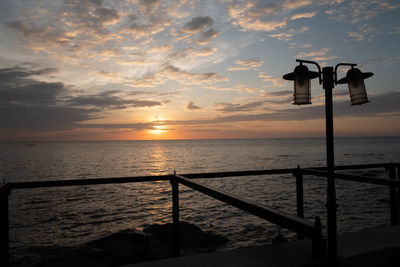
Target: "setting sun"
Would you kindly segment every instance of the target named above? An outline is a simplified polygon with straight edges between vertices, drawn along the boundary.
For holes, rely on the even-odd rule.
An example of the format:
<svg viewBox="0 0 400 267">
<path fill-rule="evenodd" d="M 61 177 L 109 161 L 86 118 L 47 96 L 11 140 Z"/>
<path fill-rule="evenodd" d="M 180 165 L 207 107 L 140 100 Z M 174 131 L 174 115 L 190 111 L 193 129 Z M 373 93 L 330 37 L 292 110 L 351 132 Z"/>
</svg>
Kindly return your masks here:
<svg viewBox="0 0 400 267">
<path fill-rule="evenodd" d="M 154 125 L 152 130 L 150 130 L 151 135 L 152 134 L 154 134 L 159 135 L 166 132 L 168 130 L 165 127 L 167 126 L 163 125 L 157 126 L 159 125 L 155 126 Z"/>
</svg>

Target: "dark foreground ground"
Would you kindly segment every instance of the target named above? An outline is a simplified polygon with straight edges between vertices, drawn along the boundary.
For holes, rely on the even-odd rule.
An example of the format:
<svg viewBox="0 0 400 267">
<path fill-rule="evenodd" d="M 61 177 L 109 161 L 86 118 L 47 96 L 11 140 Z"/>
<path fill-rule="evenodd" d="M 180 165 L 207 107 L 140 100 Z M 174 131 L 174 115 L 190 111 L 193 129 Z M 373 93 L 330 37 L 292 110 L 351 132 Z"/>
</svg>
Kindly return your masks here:
<svg viewBox="0 0 400 267">
<path fill-rule="evenodd" d="M 270 266 L 284 267 L 307 266 L 331 266 L 324 260 L 312 258 L 311 240 L 303 240 L 273 244 L 260 247 L 249 247 L 232 250 L 219 251 L 215 249 L 223 247 L 228 239 L 208 232 L 204 232 L 196 226 L 185 222 L 181 222 L 181 257 L 171 258 L 172 252 L 172 224 L 156 225 L 146 227 L 142 233 L 135 230 L 125 230 L 97 240 L 92 241 L 76 248 L 34 248 L 23 258 L 17 262 L 13 262 L 11 266 L 44 266 L 48 267 L 81 266 L 97 266 L 154 267 L 198 267 Z M 367 267 L 371 266 L 388 267 L 400 267 L 400 226 L 392 226 L 353 233 L 348 233 L 338 236 L 338 251 L 339 255 L 337 266 L 353 267 L 357 266 Z"/>
<path fill-rule="evenodd" d="M 129 229 L 115 233 L 109 236 L 92 241 L 75 248 L 65 247 L 34 247 L 27 251 L 26 255 L 17 261 L 11 262 L 11 266 L 27 266 L 36 267 L 43 266 L 47 267 L 92 266 L 118 266 L 122 265 L 163 259 L 171 257 L 172 253 L 172 224 L 168 223 L 163 225 L 157 224 L 151 225 L 147 227 L 141 232 L 133 229 Z M 203 231 L 195 225 L 185 222 L 180 222 L 181 236 L 181 254 L 186 255 L 195 253 L 215 251 L 219 247 L 223 246 L 228 241 L 224 237 L 208 232 Z"/>
<path fill-rule="evenodd" d="M 311 243 L 308 239 L 290 242 L 268 245 L 260 247 L 254 247 L 240 248 L 235 250 L 196 254 L 187 256 L 137 264 L 126 266 L 127 267 L 216 267 L 234 267 L 245 266 L 247 267 L 258 266 L 291 267 L 302 266 L 312 266 L 319 267 L 332 265 L 325 260 L 312 258 Z M 338 250 L 339 256 L 338 260 L 334 266 L 349 267 L 396 267 L 400 266 L 400 226 L 389 227 L 373 229 L 361 232 L 349 233 L 338 236 Z"/>
</svg>

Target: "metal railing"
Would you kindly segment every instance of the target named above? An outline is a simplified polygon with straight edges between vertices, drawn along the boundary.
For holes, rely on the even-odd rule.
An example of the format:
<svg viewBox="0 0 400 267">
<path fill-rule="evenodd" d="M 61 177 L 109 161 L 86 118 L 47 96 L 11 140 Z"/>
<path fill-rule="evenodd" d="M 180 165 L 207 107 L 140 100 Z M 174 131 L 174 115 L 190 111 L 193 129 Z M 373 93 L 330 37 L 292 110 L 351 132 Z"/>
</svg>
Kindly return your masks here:
<svg viewBox="0 0 400 267">
<path fill-rule="evenodd" d="M 150 176 L 103 178 L 58 180 L 30 182 L 6 183 L 0 186 L 0 266 L 8 266 L 9 262 L 9 210 L 8 199 L 13 190 L 33 188 L 74 186 L 105 184 L 113 184 L 158 181 L 170 181 L 172 189 L 173 239 L 173 251 L 175 257 L 180 255 L 179 233 L 179 183 L 228 204 L 297 233 L 299 238 L 306 237 L 312 239 L 312 253 L 315 258 L 324 258 L 326 253 L 326 245 L 322 233 L 322 228 L 319 217 L 315 217 L 314 223 L 304 219 L 303 184 L 303 175 L 313 175 L 327 178 L 326 168 L 312 168 L 302 169 L 298 166 L 297 168 L 287 169 L 261 170 L 230 172 L 197 173 Z M 272 175 L 275 174 L 293 174 L 296 178 L 296 200 L 297 212 L 295 216 L 282 211 L 261 205 L 253 201 L 227 193 L 194 181 L 194 179 L 202 178 L 230 177 Z M 386 186 L 390 187 L 390 211 L 391 225 L 399 224 L 400 213 L 398 203 L 400 183 L 400 164 L 388 163 L 390 164 L 376 164 L 354 165 L 337 166 L 334 170 L 344 170 L 378 168 L 385 168 L 389 170 L 390 179 L 386 179 L 335 173 L 335 178 L 349 181 L 353 181 Z"/>
</svg>

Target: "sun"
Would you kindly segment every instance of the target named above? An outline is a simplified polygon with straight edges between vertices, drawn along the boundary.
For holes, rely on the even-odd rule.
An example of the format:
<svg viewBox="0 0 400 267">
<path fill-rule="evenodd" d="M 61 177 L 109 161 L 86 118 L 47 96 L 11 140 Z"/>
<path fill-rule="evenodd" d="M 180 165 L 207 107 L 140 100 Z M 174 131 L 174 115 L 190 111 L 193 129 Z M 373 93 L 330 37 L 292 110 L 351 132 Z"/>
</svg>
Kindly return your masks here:
<svg viewBox="0 0 400 267">
<path fill-rule="evenodd" d="M 155 135 L 159 135 L 166 132 L 167 130 L 165 125 L 157 125 L 152 127 L 154 128 L 151 131 L 150 129 L 150 133 Z"/>
</svg>

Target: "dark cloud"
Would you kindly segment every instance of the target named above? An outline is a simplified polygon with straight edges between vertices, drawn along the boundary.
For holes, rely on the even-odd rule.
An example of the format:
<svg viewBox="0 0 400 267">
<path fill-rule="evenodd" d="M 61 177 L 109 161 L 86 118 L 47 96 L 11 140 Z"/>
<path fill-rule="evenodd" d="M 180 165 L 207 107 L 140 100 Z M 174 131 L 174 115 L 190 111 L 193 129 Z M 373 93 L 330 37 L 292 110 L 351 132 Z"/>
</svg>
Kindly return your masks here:
<svg viewBox="0 0 400 267">
<path fill-rule="evenodd" d="M 278 91 L 265 93 L 264 96 L 266 100 L 268 103 L 281 105 L 286 104 L 293 102 L 293 91 L 285 90 L 283 91 Z"/>
<path fill-rule="evenodd" d="M 210 43 L 212 39 L 213 39 L 219 36 L 219 31 L 213 30 L 214 29 L 210 29 L 202 33 L 198 39 L 196 39 L 196 43 L 200 45 L 205 45 Z"/>
<path fill-rule="evenodd" d="M 55 71 L 51 68 L 35 70 L 30 70 L 18 67 L 12 68 L 0 69 L 0 128 L 5 129 L 53 130 L 68 129 L 72 128 L 75 123 L 96 118 L 96 113 L 100 109 L 86 109 L 63 106 L 59 104 L 59 96 L 63 95 L 67 90 L 66 86 L 62 83 L 54 83 L 35 80 L 32 76 L 47 74 Z"/>
<path fill-rule="evenodd" d="M 221 76 L 214 72 L 206 73 L 191 73 L 183 70 L 167 63 L 165 64 L 164 65 L 164 69 L 157 73 L 157 75 L 159 75 L 171 80 L 178 80 L 182 82 L 187 82 L 191 84 L 200 84 L 205 83 L 218 82 L 227 81 L 226 77 Z"/>
<path fill-rule="evenodd" d="M 49 131 L 65 130 L 77 128 L 77 123 L 91 119 L 99 118 L 95 114 L 99 109 L 88 109 L 54 106 L 24 106 L 15 104 L 5 106 L 0 104 L 0 120 L 1 122 L 0 129 L 6 129 L 30 131 Z"/>
<path fill-rule="evenodd" d="M 106 29 L 106 26 L 110 24 L 114 24 L 120 20 L 120 17 L 118 11 L 108 8 L 102 7 L 100 3 L 91 4 L 90 0 L 88 4 L 72 3 L 66 4 L 64 12 L 60 15 L 63 17 L 64 23 L 73 28 L 79 33 L 79 36 L 75 36 L 80 39 L 86 35 L 86 38 L 90 38 L 102 36 L 112 33 Z"/>
<path fill-rule="evenodd" d="M 161 0 L 140 0 L 139 3 L 139 7 L 141 11 L 147 13 L 151 13 L 152 11 L 160 6 Z"/>
<path fill-rule="evenodd" d="M 46 105 L 50 105 L 55 104 L 57 95 L 63 92 L 65 86 L 61 83 L 53 83 L 37 82 L 29 83 L 14 85 L 0 89 L 0 104 L 18 104 L 27 106 Z"/>
<path fill-rule="evenodd" d="M 77 96 L 72 98 L 68 101 L 69 105 L 74 106 L 81 106 L 98 107 L 112 109 L 120 109 L 133 108 L 148 107 L 159 106 L 163 104 L 159 101 L 155 101 L 132 99 L 126 99 L 121 96 L 119 96 L 120 92 L 118 91 L 107 91 L 98 94 L 92 95 Z"/>
<path fill-rule="evenodd" d="M 18 21 L 13 21 L 9 23 L 6 26 L 10 28 L 18 31 L 22 33 L 24 37 L 32 37 L 36 35 L 41 35 L 46 32 L 46 29 L 45 28 L 35 27 L 31 25 L 30 26 L 25 24 L 25 23 Z"/>
<path fill-rule="evenodd" d="M 155 129 L 154 126 L 158 124 L 151 122 L 147 123 L 138 123 L 118 124 L 85 124 L 79 125 L 79 128 L 90 128 L 109 129 L 125 129 L 138 130 L 151 129 Z"/>
<path fill-rule="evenodd" d="M 16 68 L 10 68 L 0 69 L 0 105 L 17 104 L 25 106 L 46 105 L 53 105 L 56 101 L 56 97 L 63 92 L 65 86 L 61 83 L 50 83 L 37 81 L 31 78 L 31 76 L 47 74 L 56 71 L 55 69 L 51 68 L 35 70 L 26 70 L 18 67 Z"/>
<path fill-rule="evenodd" d="M 168 121 L 162 121 L 169 125 L 204 125 L 224 123 L 248 121 L 301 121 L 325 118 L 325 105 L 309 105 L 306 107 L 294 108 L 290 109 L 278 110 L 274 112 L 251 114 L 239 114 L 194 120 Z M 383 117 L 400 116 L 400 105 L 398 105 L 400 98 L 400 93 L 394 92 L 369 97 L 370 103 L 360 106 L 351 106 L 350 100 L 346 101 L 336 102 L 333 107 L 334 117 L 336 119 L 348 117 Z"/>
<path fill-rule="evenodd" d="M 207 47 L 203 48 L 197 49 L 193 47 L 191 47 L 178 51 L 175 52 L 169 55 L 170 58 L 176 60 L 184 60 L 188 58 L 203 57 L 209 56 L 213 54 L 216 50 L 216 48 Z"/>
<path fill-rule="evenodd" d="M 68 5 L 72 5 L 76 6 L 77 5 L 84 7 L 100 7 L 102 5 L 103 1 L 104 0 L 67 0 L 66 3 Z"/>
<path fill-rule="evenodd" d="M 260 1 L 256 3 L 256 4 L 248 13 L 249 16 L 252 17 L 256 17 L 256 18 L 264 16 L 278 13 L 279 10 L 281 6 L 279 4 L 275 3 L 270 4 L 263 1 Z"/>
<path fill-rule="evenodd" d="M 220 107 L 216 110 L 225 113 L 231 113 L 247 111 L 251 111 L 265 104 L 264 103 L 263 101 L 255 101 L 257 102 L 252 102 L 244 104 L 226 103 L 219 103 L 215 104 L 215 106 Z"/>
<path fill-rule="evenodd" d="M 35 70 L 27 70 L 23 68 L 15 67 L 13 68 L 6 68 L 0 69 L 0 84 L 1 86 L 14 85 L 22 84 L 28 81 L 33 81 L 31 80 L 26 80 L 24 79 L 30 76 L 48 74 L 53 73 L 57 71 L 57 69 L 53 68 L 47 68 Z"/>
<path fill-rule="evenodd" d="M 286 96 L 293 95 L 293 91 L 286 90 L 284 91 L 268 92 L 268 95 L 275 96 Z"/>
<path fill-rule="evenodd" d="M 158 14 L 145 19 L 139 16 L 133 14 L 129 16 L 129 20 L 127 24 L 121 29 L 120 33 L 132 35 L 136 39 L 147 38 L 151 38 L 155 34 L 159 33 L 165 30 L 166 27 L 171 25 L 173 23 L 169 19 L 162 14 Z"/>
<path fill-rule="evenodd" d="M 197 105 L 193 102 L 189 102 L 186 107 L 187 110 L 197 110 L 201 109 L 201 107 Z"/>
<path fill-rule="evenodd" d="M 12 29 L 20 33 L 23 38 L 29 42 L 31 46 L 36 47 L 56 47 L 62 45 L 68 44 L 74 39 L 64 31 L 59 29 L 54 26 L 38 26 L 33 23 L 29 22 L 29 23 L 18 21 L 12 21 L 5 26 Z"/>
<path fill-rule="evenodd" d="M 71 91 L 65 84 L 58 82 L 47 82 L 36 79 L 37 76 L 51 73 L 56 70 L 51 68 L 43 69 L 29 69 L 20 67 L 0 69 L 0 129 L 10 131 L 54 131 L 78 128 L 82 127 L 84 121 L 101 118 L 100 112 L 111 109 L 150 107 L 162 105 L 165 102 L 136 99 L 132 98 L 127 94 L 116 90 L 103 92 L 91 95 L 86 95 L 70 96 Z"/>
<path fill-rule="evenodd" d="M 189 22 L 186 23 L 181 29 L 183 32 L 192 34 L 196 34 L 202 32 L 205 28 L 210 26 L 213 24 L 213 20 L 211 17 L 207 16 L 203 17 L 198 17 L 194 18 Z"/>
<path fill-rule="evenodd" d="M 120 17 L 119 16 L 117 11 L 116 10 L 100 7 L 102 8 L 97 8 L 94 13 L 98 16 L 99 20 L 100 20 L 104 23 L 112 23 L 119 20 Z"/>
<path fill-rule="evenodd" d="M 268 103 L 280 105 L 288 104 L 293 102 L 293 97 L 291 96 L 292 97 L 281 98 L 277 99 L 279 98 L 270 99 L 269 98 Z"/>
</svg>

